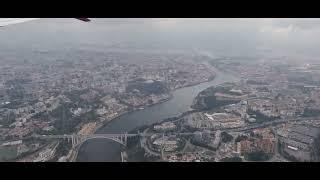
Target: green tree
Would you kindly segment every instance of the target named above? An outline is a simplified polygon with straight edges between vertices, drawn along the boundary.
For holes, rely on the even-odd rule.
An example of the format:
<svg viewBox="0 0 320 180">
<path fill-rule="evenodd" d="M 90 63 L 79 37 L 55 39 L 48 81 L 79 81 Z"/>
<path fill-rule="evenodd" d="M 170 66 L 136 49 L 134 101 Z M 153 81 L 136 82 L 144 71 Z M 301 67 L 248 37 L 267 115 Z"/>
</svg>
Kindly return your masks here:
<svg viewBox="0 0 320 180">
<path fill-rule="evenodd" d="M 222 142 L 225 143 L 232 141 L 233 137 L 233 136 L 224 131 L 221 133 Z"/>
<path fill-rule="evenodd" d="M 219 161 L 223 162 L 242 162 L 242 159 L 239 157 L 226 157 L 228 158 L 224 158 Z"/>
<path fill-rule="evenodd" d="M 250 161 L 266 161 L 270 159 L 271 157 L 271 155 L 266 153 L 262 151 L 257 151 L 253 152 L 245 154 L 245 159 L 249 160 Z"/>
</svg>

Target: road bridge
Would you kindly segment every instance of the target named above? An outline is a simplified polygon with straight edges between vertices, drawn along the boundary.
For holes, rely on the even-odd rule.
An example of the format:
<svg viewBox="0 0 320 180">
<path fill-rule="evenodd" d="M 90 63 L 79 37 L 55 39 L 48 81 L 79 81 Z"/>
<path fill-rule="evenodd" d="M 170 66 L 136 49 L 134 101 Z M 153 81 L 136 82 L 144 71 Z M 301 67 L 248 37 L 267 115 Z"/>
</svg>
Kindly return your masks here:
<svg viewBox="0 0 320 180">
<path fill-rule="evenodd" d="M 113 134 L 101 134 L 81 135 L 77 134 L 67 135 L 68 134 L 62 135 L 32 135 L 31 137 L 35 138 L 46 139 L 67 139 L 72 141 L 72 147 L 75 148 L 80 145 L 84 143 L 86 141 L 92 139 L 107 139 L 112 140 L 125 146 L 127 145 L 127 138 L 134 137 L 147 137 L 151 136 L 155 134 L 163 134 L 161 133 L 142 133 L 138 132 L 137 134 L 129 134 L 125 133 Z M 262 123 L 249 125 L 243 127 L 235 128 L 216 129 L 215 131 L 211 131 L 210 133 L 214 134 L 216 130 L 219 130 L 229 132 L 237 132 L 246 131 L 254 129 L 266 127 L 287 122 L 291 122 L 308 120 L 317 119 L 313 117 L 314 118 L 297 118 L 283 119 L 279 119 Z M 170 133 L 173 135 L 187 136 L 191 135 L 195 135 L 195 131 L 190 133 Z"/>
</svg>

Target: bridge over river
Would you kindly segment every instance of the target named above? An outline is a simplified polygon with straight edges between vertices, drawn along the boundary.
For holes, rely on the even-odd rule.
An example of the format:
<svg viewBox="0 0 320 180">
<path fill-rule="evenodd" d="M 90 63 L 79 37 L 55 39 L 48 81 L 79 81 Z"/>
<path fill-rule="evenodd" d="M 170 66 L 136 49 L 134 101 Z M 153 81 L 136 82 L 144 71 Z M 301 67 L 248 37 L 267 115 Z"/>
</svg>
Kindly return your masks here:
<svg viewBox="0 0 320 180">
<path fill-rule="evenodd" d="M 144 133 L 130 134 L 125 133 L 121 134 L 101 134 L 83 135 L 79 135 L 75 134 L 67 135 L 68 134 L 62 135 L 34 135 L 30 136 L 31 138 L 48 139 L 67 139 L 72 141 L 72 147 L 75 148 L 82 144 L 86 141 L 92 139 L 107 139 L 112 140 L 125 146 L 127 145 L 127 139 L 131 137 L 149 137 L 155 134 L 160 134 L 162 135 L 164 133 Z M 189 135 L 193 135 L 196 133 L 173 133 L 173 135 L 177 135 L 184 136 Z"/>
</svg>

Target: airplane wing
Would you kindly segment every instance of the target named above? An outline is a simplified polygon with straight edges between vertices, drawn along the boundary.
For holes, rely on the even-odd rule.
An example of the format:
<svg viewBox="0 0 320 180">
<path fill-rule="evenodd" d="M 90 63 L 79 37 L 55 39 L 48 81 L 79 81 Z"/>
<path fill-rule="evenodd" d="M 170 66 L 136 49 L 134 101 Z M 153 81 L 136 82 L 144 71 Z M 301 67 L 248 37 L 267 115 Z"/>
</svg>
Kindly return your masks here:
<svg viewBox="0 0 320 180">
<path fill-rule="evenodd" d="M 14 24 L 22 23 L 24 22 L 36 20 L 41 18 L 0 18 L 0 27 L 6 26 Z M 89 22 L 91 20 L 88 18 L 74 18 L 85 22 Z"/>
<path fill-rule="evenodd" d="M 8 25 L 21 23 L 34 20 L 38 19 L 40 18 L 0 18 L 0 27 L 2 26 L 6 26 Z"/>
<path fill-rule="evenodd" d="M 76 18 L 76 19 L 86 22 L 90 22 L 90 19 L 88 18 Z"/>
</svg>

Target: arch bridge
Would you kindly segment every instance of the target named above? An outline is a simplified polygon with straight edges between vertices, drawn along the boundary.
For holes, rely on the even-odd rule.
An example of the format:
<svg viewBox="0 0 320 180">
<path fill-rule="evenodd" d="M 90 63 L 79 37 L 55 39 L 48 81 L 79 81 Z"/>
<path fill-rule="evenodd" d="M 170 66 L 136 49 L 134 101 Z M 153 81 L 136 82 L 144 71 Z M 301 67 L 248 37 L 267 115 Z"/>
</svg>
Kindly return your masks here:
<svg viewBox="0 0 320 180">
<path fill-rule="evenodd" d="M 127 145 L 127 138 L 129 137 L 133 137 L 140 136 L 140 134 L 130 134 L 124 133 L 126 134 L 101 134 L 83 135 L 79 135 L 75 134 L 71 135 L 33 135 L 32 137 L 36 138 L 45 139 L 67 139 L 69 142 L 71 139 L 72 144 L 72 148 L 75 148 L 82 144 L 86 141 L 92 139 L 108 139 L 121 144 L 125 146 Z"/>
<path fill-rule="evenodd" d="M 69 142 L 71 139 L 72 144 L 72 148 L 76 148 L 78 147 L 86 141 L 92 139 L 108 139 L 121 144 L 122 145 L 126 146 L 127 144 L 127 139 L 131 137 L 145 137 L 153 135 L 154 134 L 146 134 L 138 132 L 138 134 L 126 134 L 128 133 L 120 134 L 101 134 L 81 135 L 77 134 L 67 135 L 36 135 L 30 136 L 34 138 L 45 139 L 67 139 Z M 193 135 L 196 133 L 176 133 L 176 135 Z M 159 133 L 162 134 L 164 133 Z"/>
</svg>

